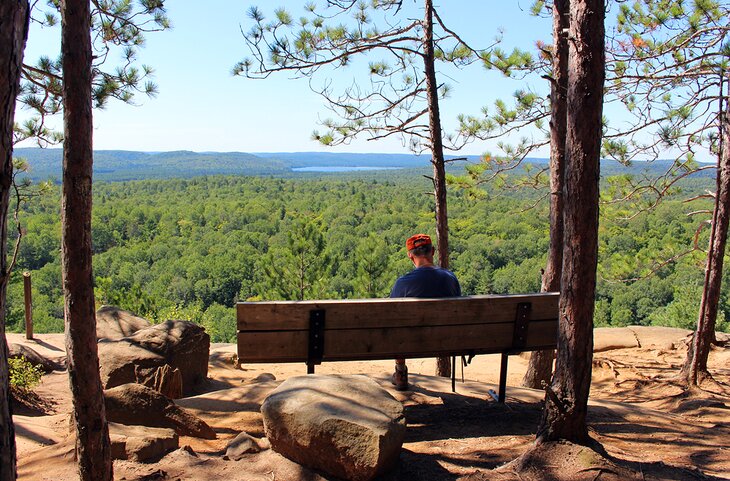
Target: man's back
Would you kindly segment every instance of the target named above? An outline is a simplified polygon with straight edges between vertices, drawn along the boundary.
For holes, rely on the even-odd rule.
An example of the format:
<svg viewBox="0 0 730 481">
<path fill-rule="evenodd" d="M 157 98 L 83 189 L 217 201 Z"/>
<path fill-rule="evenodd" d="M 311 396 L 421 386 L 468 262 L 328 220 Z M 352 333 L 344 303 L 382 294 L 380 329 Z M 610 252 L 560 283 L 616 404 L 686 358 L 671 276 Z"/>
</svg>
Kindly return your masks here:
<svg viewBox="0 0 730 481">
<path fill-rule="evenodd" d="M 451 272 L 446 269 L 434 266 L 416 268 L 396 281 L 391 292 L 390 297 L 412 297 L 425 298 L 456 297 L 461 296 L 461 290 L 456 276 Z"/>
</svg>

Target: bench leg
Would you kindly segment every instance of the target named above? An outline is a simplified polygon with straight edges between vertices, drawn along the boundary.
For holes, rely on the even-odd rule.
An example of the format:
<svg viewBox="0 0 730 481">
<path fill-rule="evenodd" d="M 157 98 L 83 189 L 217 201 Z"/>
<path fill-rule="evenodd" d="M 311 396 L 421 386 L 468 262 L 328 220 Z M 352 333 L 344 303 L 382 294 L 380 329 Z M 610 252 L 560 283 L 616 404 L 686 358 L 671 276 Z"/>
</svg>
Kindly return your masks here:
<svg viewBox="0 0 730 481">
<path fill-rule="evenodd" d="M 452 357 L 451 382 L 452 382 L 452 392 L 456 392 L 455 388 L 456 380 L 456 357 L 454 354 Z"/>
<path fill-rule="evenodd" d="M 314 374 L 315 372 L 315 365 L 313 364 L 307 364 L 307 374 Z"/>
<path fill-rule="evenodd" d="M 505 403 L 506 391 L 507 367 L 508 363 L 508 354 L 504 353 L 502 355 L 501 362 L 500 377 L 499 384 L 498 403 Z"/>
</svg>

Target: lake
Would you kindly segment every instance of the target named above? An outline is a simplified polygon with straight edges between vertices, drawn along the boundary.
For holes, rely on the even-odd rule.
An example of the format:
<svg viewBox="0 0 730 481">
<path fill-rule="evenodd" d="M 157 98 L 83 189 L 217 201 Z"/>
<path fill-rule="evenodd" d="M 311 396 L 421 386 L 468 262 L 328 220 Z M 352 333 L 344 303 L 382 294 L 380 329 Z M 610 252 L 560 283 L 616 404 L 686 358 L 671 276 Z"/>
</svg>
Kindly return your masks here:
<svg viewBox="0 0 730 481">
<path fill-rule="evenodd" d="M 295 167 L 290 170 L 297 172 L 344 172 L 359 171 L 382 170 L 399 170 L 403 167 L 389 167 L 367 166 L 310 166 L 308 167 Z"/>
</svg>

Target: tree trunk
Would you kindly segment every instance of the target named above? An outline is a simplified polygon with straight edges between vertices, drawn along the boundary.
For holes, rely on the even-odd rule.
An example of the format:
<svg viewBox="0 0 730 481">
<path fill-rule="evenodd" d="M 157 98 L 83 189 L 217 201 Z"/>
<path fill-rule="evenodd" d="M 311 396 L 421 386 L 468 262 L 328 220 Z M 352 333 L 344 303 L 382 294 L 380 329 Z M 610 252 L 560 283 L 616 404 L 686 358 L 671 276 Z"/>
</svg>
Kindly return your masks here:
<svg viewBox="0 0 730 481">
<path fill-rule="evenodd" d="M 717 186 L 703 290 L 699 312 L 697 328 L 692 342 L 689 347 L 680 376 L 689 386 L 699 386 L 705 378 L 710 377 L 707 367 L 707 363 L 711 344 L 714 339 L 714 334 L 718 309 L 721 293 L 721 286 L 724 256 L 730 217 L 730 148 L 730 107 L 722 116 L 721 129 L 722 140 L 720 156 L 718 160 L 717 179 Z"/>
<path fill-rule="evenodd" d="M 556 292 L 560 290 L 560 280 L 562 268 L 563 233 L 563 197 L 565 158 L 565 144 L 567 113 L 566 99 L 568 50 L 567 37 L 564 32 L 569 26 L 568 0 L 555 0 L 552 8 L 554 49 L 552 62 L 550 140 L 550 237 L 547 264 L 542 279 L 541 292 Z M 543 383 L 548 384 L 552 373 L 554 350 L 532 351 L 526 373 L 522 382 L 523 386 L 541 390 Z"/>
<path fill-rule="evenodd" d="M 598 244 L 598 217 L 600 154 L 603 87 L 605 75 L 604 30 L 605 5 L 603 0 L 572 0 L 570 7 L 566 148 L 563 267 L 562 271 L 556 368 L 550 388 L 546 393 L 545 407 L 537 437 L 538 443 L 562 439 L 583 444 L 589 442 L 586 418 L 592 366 L 593 324 Z"/>
<path fill-rule="evenodd" d="M 23 55 L 28 32 L 29 18 L 29 5 L 27 0 L 5 0 L 0 3 L 0 110 L 0 160 L 2 164 L 0 178 L 0 481 L 14 481 L 17 477 L 15 436 L 10 403 L 9 369 L 8 364 L 8 349 L 5 336 L 6 314 L 7 309 L 6 300 L 7 286 L 10 274 L 6 251 L 8 235 L 7 228 L 13 169 L 13 129 L 16 100 L 19 88 Z"/>
<path fill-rule="evenodd" d="M 110 443 L 99 371 L 92 269 L 91 228 L 93 151 L 92 146 L 91 63 L 92 55 L 90 32 L 90 3 L 86 0 L 66 0 L 61 3 L 64 124 L 62 208 L 62 247 L 61 251 L 68 369 L 73 402 L 77 437 L 76 446 L 80 479 L 86 481 L 109 481 L 113 479 Z"/>
<path fill-rule="evenodd" d="M 435 206 L 436 232 L 439 265 L 444 268 L 449 268 L 448 223 L 446 187 L 445 162 L 443 148 L 438 95 L 438 86 L 436 78 L 433 32 L 433 5 L 432 0 L 425 0 L 424 43 L 424 63 L 429 116 L 429 133 L 431 144 Z M 451 376 L 451 364 L 447 356 L 442 356 L 437 359 L 436 375 L 447 377 Z"/>
</svg>

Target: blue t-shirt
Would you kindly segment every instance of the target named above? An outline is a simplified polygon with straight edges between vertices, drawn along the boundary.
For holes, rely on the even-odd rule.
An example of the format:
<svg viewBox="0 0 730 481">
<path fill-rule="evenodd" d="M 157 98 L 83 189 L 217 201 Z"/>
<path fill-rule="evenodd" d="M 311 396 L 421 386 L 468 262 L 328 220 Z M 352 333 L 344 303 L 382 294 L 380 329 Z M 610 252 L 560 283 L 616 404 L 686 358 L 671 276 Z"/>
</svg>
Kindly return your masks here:
<svg viewBox="0 0 730 481">
<path fill-rule="evenodd" d="M 461 292 L 460 285 L 456 277 L 451 271 L 435 266 L 417 268 L 397 279 L 391 291 L 390 298 L 401 297 L 433 298 L 450 297 L 457 297 L 461 296 Z"/>
</svg>

